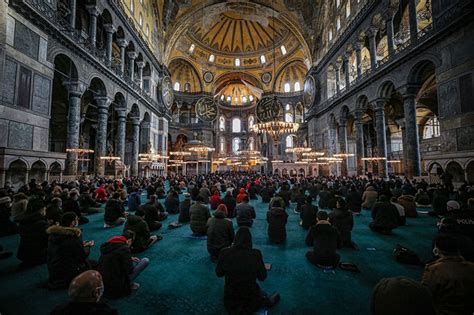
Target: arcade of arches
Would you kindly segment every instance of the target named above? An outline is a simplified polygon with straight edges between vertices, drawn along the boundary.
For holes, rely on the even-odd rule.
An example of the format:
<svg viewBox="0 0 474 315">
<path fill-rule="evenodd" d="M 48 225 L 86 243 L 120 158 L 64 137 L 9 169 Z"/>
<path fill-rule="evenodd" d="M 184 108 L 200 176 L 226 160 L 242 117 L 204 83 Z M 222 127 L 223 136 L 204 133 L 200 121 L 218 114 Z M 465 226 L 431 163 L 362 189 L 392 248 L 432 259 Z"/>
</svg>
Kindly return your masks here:
<svg viewBox="0 0 474 315">
<path fill-rule="evenodd" d="M 37 2 L 17 1 L 2 5 L 3 33 L 0 68 L 2 77 L 1 93 L 0 182 L 18 187 L 33 177 L 40 181 L 96 174 L 115 177 L 172 173 L 194 173 L 240 169 L 287 174 L 365 175 L 422 177 L 436 183 L 446 172 L 457 183 L 474 182 L 474 147 L 471 141 L 473 105 L 472 54 L 468 54 L 471 42 L 462 40 L 473 32 L 469 25 L 458 25 L 455 18 L 447 18 L 445 12 L 461 12 L 462 1 L 388 0 L 358 0 L 324 1 L 292 0 L 215 2 L 203 0 L 175 1 L 69 1 L 59 0 L 39 9 Z M 277 120 L 300 124 L 297 132 L 274 138 L 255 132 L 254 125 L 260 122 L 256 109 L 260 99 L 274 96 L 281 105 Z M 267 163 L 218 163 L 219 159 L 236 154 L 245 149 L 258 151 Z M 343 159 L 333 162 L 304 159 L 301 154 L 286 152 L 295 147 L 308 147 L 329 157 L 342 154 Z M 215 149 L 211 153 L 182 157 L 169 154 L 187 147 L 190 141 L 197 141 Z M 195 105 L 203 98 L 213 98 L 212 115 L 204 118 Z M 54 32 L 49 24 L 60 25 L 66 31 Z M 55 11 L 55 19 L 46 18 Z M 448 35 L 458 31 L 459 36 Z"/>
</svg>

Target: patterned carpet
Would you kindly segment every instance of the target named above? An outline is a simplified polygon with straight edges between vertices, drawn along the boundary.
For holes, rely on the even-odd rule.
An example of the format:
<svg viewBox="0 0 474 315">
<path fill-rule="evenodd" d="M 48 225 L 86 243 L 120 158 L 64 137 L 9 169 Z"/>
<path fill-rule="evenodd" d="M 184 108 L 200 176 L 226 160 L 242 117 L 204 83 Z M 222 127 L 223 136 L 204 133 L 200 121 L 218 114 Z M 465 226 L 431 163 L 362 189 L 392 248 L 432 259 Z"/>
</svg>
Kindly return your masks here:
<svg viewBox="0 0 474 315">
<path fill-rule="evenodd" d="M 430 258 L 432 237 L 436 230 L 435 220 L 422 213 L 418 219 L 408 219 L 408 226 L 397 229 L 392 236 L 379 236 L 369 231 L 370 212 L 366 211 L 356 217 L 353 238 L 361 250 L 344 249 L 340 251 L 342 261 L 355 263 L 361 270 L 360 275 L 338 269 L 333 272 L 325 272 L 308 263 L 305 258 L 306 247 L 304 243 L 306 232 L 298 225 L 299 217 L 293 213 L 294 205 L 288 211 L 290 215 L 287 227 L 288 238 L 285 245 L 277 246 L 269 244 L 266 232 L 267 226 L 265 218 L 267 206 L 259 201 L 251 201 L 257 211 L 257 219 L 252 230 L 254 246 L 262 251 L 265 262 L 274 264 L 266 279 L 260 286 L 269 293 L 277 291 L 281 294 L 281 302 L 268 313 L 273 314 L 354 314 L 369 314 L 370 299 L 372 288 L 381 278 L 402 275 L 419 280 L 423 271 L 421 267 L 402 265 L 395 262 L 392 257 L 392 250 L 398 243 L 416 251 L 423 260 Z M 178 219 L 173 214 L 164 224 L 165 228 L 158 232 L 165 238 L 140 256 L 151 259 L 150 265 L 137 280 L 142 287 L 127 298 L 108 301 L 111 305 L 119 309 L 121 314 L 225 314 L 222 300 L 224 280 L 216 277 L 214 269 L 206 250 L 206 241 L 187 238 L 191 233 L 188 225 L 168 231 L 167 224 Z M 47 280 L 47 269 L 45 265 L 28 270 L 19 270 L 16 257 L 0 261 L 0 311 L 1 315 L 46 314 L 57 304 L 67 300 L 67 291 L 49 291 L 41 287 Z M 122 227 L 103 230 L 103 214 L 89 216 L 91 222 L 83 227 L 84 239 L 94 239 L 96 244 L 91 253 L 91 259 L 98 259 L 100 246 L 109 236 L 122 233 Z M 0 243 L 7 249 L 17 251 L 19 236 L 0 238 Z M 376 248 L 375 252 L 366 248 Z"/>
</svg>

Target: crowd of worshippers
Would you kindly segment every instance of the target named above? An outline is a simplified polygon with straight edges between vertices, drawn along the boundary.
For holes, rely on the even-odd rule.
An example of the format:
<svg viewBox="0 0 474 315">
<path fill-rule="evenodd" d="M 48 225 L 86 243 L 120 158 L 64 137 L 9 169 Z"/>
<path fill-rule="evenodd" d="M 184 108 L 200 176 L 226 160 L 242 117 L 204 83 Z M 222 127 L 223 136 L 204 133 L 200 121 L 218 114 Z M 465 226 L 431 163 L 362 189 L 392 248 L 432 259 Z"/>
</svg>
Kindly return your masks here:
<svg viewBox="0 0 474 315">
<path fill-rule="evenodd" d="M 223 173 L 195 176 L 178 176 L 108 180 L 100 178 L 61 183 L 37 183 L 33 180 L 15 192 L 8 184 L 0 192 L 0 236 L 19 233 L 20 241 L 17 255 L 22 269 L 46 263 L 49 275 L 47 287 L 52 290 L 69 288 L 70 302 L 57 306 L 51 314 L 118 314 L 116 310 L 101 301 L 102 295 L 112 298 L 125 297 L 140 286 L 134 281 L 150 262 L 147 258 L 138 259 L 132 254 L 143 252 L 163 237 L 151 233 L 162 228 L 162 222 L 170 215 L 178 215 L 175 227 L 187 224 L 195 237 L 207 237 L 207 248 L 211 262 L 216 263 L 217 277 L 225 277 L 224 306 L 230 314 L 251 314 L 262 307 L 269 308 L 280 301 L 279 293 L 267 294 L 259 286 L 257 281 L 264 281 L 267 276 L 267 268 L 260 250 L 253 248 L 251 230 L 257 213 L 249 201 L 259 199 L 269 207 L 266 216 L 268 237 L 271 243 L 282 244 L 287 238 L 286 227 L 290 210 L 300 216 L 300 227 L 308 231 L 305 242 L 311 249 L 306 252 L 307 261 L 320 268 L 327 269 L 340 267 L 339 249 L 345 247 L 359 250 L 352 238 L 355 217 L 363 211 L 369 211 L 372 218 L 369 228 L 381 238 L 406 225 L 407 218 L 414 219 L 419 215 L 417 208 L 431 209 L 427 214 L 438 218 L 438 231 L 431 244 L 434 258 L 426 264 L 421 282 L 402 277 L 382 279 L 374 289 L 371 304 L 372 314 L 472 314 L 474 309 L 474 190 L 466 183 L 454 191 L 452 185 L 430 185 L 424 181 L 391 178 L 387 180 L 367 178 L 315 177 L 287 177 L 246 173 Z M 89 222 L 87 215 L 94 214 L 104 211 L 104 229 L 123 225 L 123 231 L 100 245 L 100 256 L 98 260 L 89 259 L 90 248 L 96 244 L 84 236 L 79 226 Z M 0 258 L 6 259 L 14 254 L 0 247 Z M 239 229 L 234 232 L 234 217 Z"/>
</svg>

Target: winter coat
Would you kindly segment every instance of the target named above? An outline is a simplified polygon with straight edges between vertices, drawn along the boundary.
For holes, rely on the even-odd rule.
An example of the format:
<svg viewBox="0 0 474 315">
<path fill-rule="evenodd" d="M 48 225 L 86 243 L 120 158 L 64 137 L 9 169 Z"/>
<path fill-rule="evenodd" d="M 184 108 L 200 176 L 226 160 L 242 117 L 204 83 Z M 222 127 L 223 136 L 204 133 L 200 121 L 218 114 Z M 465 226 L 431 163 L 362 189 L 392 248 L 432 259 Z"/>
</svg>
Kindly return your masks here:
<svg viewBox="0 0 474 315">
<path fill-rule="evenodd" d="M 256 215 L 254 207 L 247 203 L 241 203 L 236 206 L 235 210 L 236 212 L 237 222 L 239 226 L 247 226 L 251 227 L 253 223 L 253 219 L 255 219 Z"/>
<path fill-rule="evenodd" d="M 327 190 L 323 190 L 319 192 L 319 208 L 321 209 L 325 209 L 329 208 L 329 202 L 332 198 L 333 196 L 331 192 Z"/>
<path fill-rule="evenodd" d="M 227 217 L 229 218 L 233 218 L 236 216 L 235 209 L 236 205 L 236 201 L 234 197 L 231 195 L 229 195 L 225 194 L 227 195 L 223 198 L 222 203 L 226 205 L 228 213 Z"/>
<path fill-rule="evenodd" d="M 378 196 L 377 190 L 376 192 L 374 188 L 375 187 L 369 186 L 364 192 L 362 196 L 362 200 L 363 202 L 361 206 L 366 209 L 372 209 L 373 206 L 377 200 Z"/>
<path fill-rule="evenodd" d="M 212 210 L 216 210 L 218 206 L 222 203 L 218 192 L 215 192 L 213 196 L 210 199 L 210 205 Z"/>
<path fill-rule="evenodd" d="M 391 230 L 397 227 L 399 219 L 399 215 L 398 211 L 394 205 L 387 201 L 382 202 L 376 202 L 373 207 L 372 212 L 372 217 L 373 221 L 371 224 L 372 227 L 382 230 Z"/>
<path fill-rule="evenodd" d="M 135 233 L 135 238 L 132 245 L 131 250 L 132 252 L 137 253 L 144 251 L 148 246 L 149 241 L 150 237 L 150 231 L 148 226 L 146 222 L 139 216 L 133 215 L 128 215 L 126 223 L 124 227 L 124 231 L 129 229 Z"/>
<path fill-rule="evenodd" d="M 426 265 L 422 279 L 422 284 L 426 286 L 432 294 L 436 309 L 438 314 L 448 315 L 467 314 L 472 314 L 474 311 L 474 301 L 473 297 L 474 289 L 474 263 L 468 262 L 460 256 L 446 256 Z"/>
<path fill-rule="evenodd" d="M 274 207 L 268 211 L 266 216 L 268 224 L 268 234 L 269 238 L 272 243 L 279 244 L 283 243 L 286 239 L 286 226 L 288 215 L 284 209 L 279 207 Z"/>
<path fill-rule="evenodd" d="M 46 230 L 49 235 L 47 254 L 47 263 L 49 274 L 48 284 L 50 288 L 66 288 L 70 285 L 71 280 L 81 273 L 89 269 L 89 264 L 87 260 L 88 255 L 86 252 L 82 243 L 81 232 L 80 228 L 66 227 L 56 225 L 52 225 Z"/>
<path fill-rule="evenodd" d="M 48 239 L 48 235 L 46 231 L 48 227 L 48 223 L 45 217 L 39 213 L 35 213 L 31 214 L 26 214 L 22 217 L 18 219 L 19 226 L 20 242 L 17 254 L 17 258 L 27 264 L 37 264 L 46 262 Z"/>
<path fill-rule="evenodd" d="M 102 302 L 92 303 L 94 302 L 78 302 L 70 301 L 70 302 L 56 306 L 51 312 L 50 315 L 85 315 L 83 314 L 92 315 L 117 315 L 119 314 L 117 310 L 112 308 L 108 305 Z"/>
<path fill-rule="evenodd" d="M 275 193 L 273 188 L 271 187 L 264 187 L 260 193 L 260 194 L 262 198 L 262 203 L 266 203 L 270 202 L 270 200 L 274 197 L 274 193 Z"/>
<path fill-rule="evenodd" d="M 190 214 L 191 200 L 190 198 L 188 199 L 184 199 L 184 200 L 180 202 L 179 209 L 179 213 L 178 222 L 182 223 L 186 223 L 190 221 Z"/>
<path fill-rule="evenodd" d="M 337 249 L 340 242 L 340 238 L 337 229 L 329 224 L 316 224 L 310 228 L 306 237 L 305 241 L 307 246 L 313 246 L 314 252 L 315 260 L 321 261 L 328 260 L 332 261 L 333 257 L 337 256 Z"/>
<path fill-rule="evenodd" d="M 173 195 L 169 193 L 165 200 L 165 205 L 166 211 L 170 213 L 171 214 L 175 214 L 179 213 L 179 199 Z"/>
<path fill-rule="evenodd" d="M 131 285 L 129 276 L 133 271 L 133 263 L 130 249 L 127 244 L 124 236 L 115 236 L 110 239 L 100 247 L 101 257 L 100 255 L 98 270 L 102 275 L 104 286 L 104 294 L 109 297 L 113 298 L 117 298 L 129 295 L 131 292 Z"/>
<path fill-rule="evenodd" d="M 18 233 L 18 229 L 17 225 L 13 222 L 12 222 L 10 218 L 11 212 L 11 208 L 6 205 L 11 202 L 10 198 L 8 196 L 0 198 L 0 236 L 4 236 L 11 235 Z M 20 216 L 19 218 L 23 217 L 24 216 Z"/>
<path fill-rule="evenodd" d="M 356 191 L 349 191 L 347 194 L 346 199 L 345 199 L 347 203 L 347 209 L 352 211 L 353 212 L 359 213 L 361 212 L 361 208 L 362 200 L 361 195 Z"/>
<path fill-rule="evenodd" d="M 252 248 L 249 232 L 244 239 L 235 241 L 233 246 L 223 249 L 220 253 L 216 268 L 216 273 L 218 277 L 225 277 L 224 298 L 224 304 L 227 311 L 232 314 L 251 314 L 261 307 L 264 301 L 260 288 L 256 281 L 265 281 L 267 274 L 262 255 L 260 251 Z"/>
<path fill-rule="evenodd" d="M 13 204 L 12 202 L 11 209 L 11 215 L 14 221 L 15 221 L 25 213 L 27 209 L 28 201 L 28 197 L 23 193 L 19 193 L 14 196 Z"/>
<path fill-rule="evenodd" d="M 354 221 L 353 216 L 351 211 L 344 211 L 340 209 L 334 209 L 329 215 L 329 220 L 333 226 L 337 229 L 339 233 L 341 238 L 342 246 L 348 247 L 352 247 L 352 240 L 351 236 L 353 227 L 354 225 Z"/>
<path fill-rule="evenodd" d="M 312 226 L 316 224 L 316 220 L 318 209 L 318 207 L 314 205 L 304 204 L 306 205 L 302 206 L 302 210 L 300 214 L 300 217 L 302 221 L 302 227 L 306 230 L 307 230 Z"/>
<path fill-rule="evenodd" d="M 104 221 L 107 222 L 113 222 L 117 221 L 120 217 L 125 217 L 125 214 L 124 207 L 121 201 L 115 199 L 111 199 L 107 201 L 105 208 L 104 217 Z"/>
<path fill-rule="evenodd" d="M 192 231 L 192 232 L 205 234 L 207 231 L 207 222 L 210 217 L 210 213 L 209 208 L 202 203 L 201 202 L 197 202 L 190 207 L 190 227 Z"/>
<path fill-rule="evenodd" d="M 244 188 L 240 188 L 239 193 L 236 198 L 236 202 L 239 204 L 243 202 L 244 197 L 248 195 L 247 194 Z"/>
<path fill-rule="evenodd" d="M 398 198 L 398 203 L 404 207 L 405 215 L 406 217 L 413 218 L 417 217 L 418 215 L 416 208 L 415 198 L 413 196 L 409 195 L 403 195 Z"/>
<path fill-rule="evenodd" d="M 234 237 L 234 232 L 233 225 L 232 221 L 226 218 L 222 212 L 219 211 L 215 213 L 214 217 L 210 218 L 207 223 L 207 233 L 208 237 L 207 242 L 207 248 L 209 252 L 217 251 L 229 246 L 232 244 Z"/>
<path fill-rule="evenodd" d="M 52 205 L 51 203 L 46 209 L 46 219 L 54 223 L 60 222 L 61 217 L 63 214 L 63 210 L 56 205 Z"/>
<path fill-rule="evenodd" d="M 128 211 L 134 212 L 138 210 L 141 204 L 141 202 L 140 193 L 136 192 L 132 192 L 128 197 Z"/>
<path fill-rule="evenodd" d="M 80 209 L 78 201 L 71 198 L 67 198 L 67 199 L 63 201 L 62 208 L 64 213 L 67 212 L 73 212 L 79 217 L 81 217 L 82 216 L 81 209 Z"/>
</svg>

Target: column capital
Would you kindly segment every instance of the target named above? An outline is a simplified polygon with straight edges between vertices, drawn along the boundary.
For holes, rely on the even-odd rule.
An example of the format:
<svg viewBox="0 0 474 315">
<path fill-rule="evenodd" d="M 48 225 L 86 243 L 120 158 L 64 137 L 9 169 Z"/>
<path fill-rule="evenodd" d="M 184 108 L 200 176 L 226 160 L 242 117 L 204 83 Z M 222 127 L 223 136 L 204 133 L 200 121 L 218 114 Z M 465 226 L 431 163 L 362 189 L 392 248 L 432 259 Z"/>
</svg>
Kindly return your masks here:
<svg viewBox="0 0 474 315">
<path fill-rule="evenodd" d="M 90 15 L 95 17 L 99 17 L 98 16 L 100 13 L 96 5 L 86 5 L 86 8 Z"/>
<path fill-rule="evenodd" d="M 364 114 L 364 110 L 359 108 L 354 110 L 353 115 L 356 123 L 357 122 L 362 122 L 362 119 Z"/>
<path fill-rule="evenodd" d="M 356 53 L 358 52 L 362 52 L 361 51 L 364 46 L 364 43 L 363 43 L 359 41 L 358 41 L 353 45 L 354 47 L 354 51 L 355 49 Z"/>
<path fill-rule="evenodd" d="M 366 31 L 366 35 L 370 38 L 375 37 L 377 33 L 378 29 L 374 27 L 368 27 L 370 28 Z"/>
<path fill-rule="evenodd" d="M 127 114 L 126 111 L 126 109 L 118 108 L 120 109 L 116 109 L 116 112 L 118 119 L 125 119 Z"/>
<path fill-rule="evenodd" d="M 414 98 L 415 98 L 419 87 L 414 85 L 406 85 L 398 89 L 398 91 L 402 96 L 403 99 Z"/>
<path fill-rule="evenodd" d="M 400 126 L 401 129 L 405 129 L 405 119 L 403 118 L 399 118 L 401 119 L 396 119 L 396 123 Z"/>
<path fill-rule="evenodd" d="M 389 7 L 388 9 L 384 11 L 382 15 L 383 19 L 387 22 L 392 21 L 393 18 L 395 13 L 396 13 L 396 9 L 395 11 L 394 9 Z"/>
<path fill-rule="evenodd" d="M 121 39 L 117 39 L 116 41 L 119 47 L 122 48 L 126 47 L 128 45 L 128 41 L 124 38 L 119 38 Z"/>
<path fill-rule="evenodd" d="M 138 54 L 136 52 L 132 51 L 133 52 L 128 52 L 127 55 L 129 58 L 130 59 L 135 60 L 138 56 Z"/>
<path fill-rule="evenodd" d="M 96 102 L 99 109 L 108 109 L 112 101 L 111 99 L 106 96 L 97 96 L 93 98 Z"/>
<path fill-rule="evenodd" d="M 112 24 L 104 24 L 103 27 L 104 25 L 104 29 L 106 33 L 114 33 L 116 30 L 115 26 Z"/>
<path fill-rule="evenodd" d="M 141 125 L 140 124 L 140 120 L 139 117 L 131 117 L 131 121 L 132 125 L 137 126 Z"/>
<path fill-rule="evenodd" d="M 65 86 L 69 93 L 71 96 L 71 94 L 80 98 L 87 88 L 86 84 L 80 81 L 66 81 L 62 83 Z"/>
<path fill-rule="evenodd" d="M 139 61 L 137 62 L 136 63 L 137 67 L 140 68 L 144 68 L 146 64 L 144 61 Z"/>
<path fill-rule="evenodd" d="M 385 107 L 385 106 L 387 103 L 387 99 L 383 98 L 377 98 L 373 103 L 373 107 L 375 112 L 380 112 L 384 111 Z"/>
</svg>

